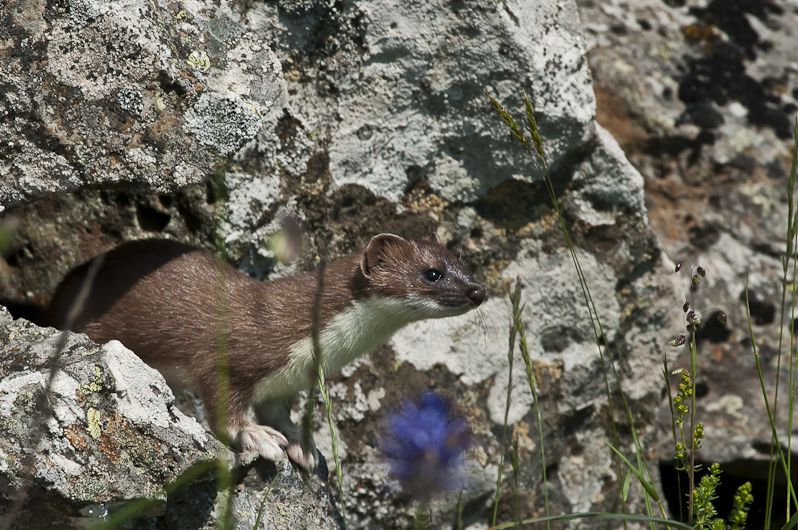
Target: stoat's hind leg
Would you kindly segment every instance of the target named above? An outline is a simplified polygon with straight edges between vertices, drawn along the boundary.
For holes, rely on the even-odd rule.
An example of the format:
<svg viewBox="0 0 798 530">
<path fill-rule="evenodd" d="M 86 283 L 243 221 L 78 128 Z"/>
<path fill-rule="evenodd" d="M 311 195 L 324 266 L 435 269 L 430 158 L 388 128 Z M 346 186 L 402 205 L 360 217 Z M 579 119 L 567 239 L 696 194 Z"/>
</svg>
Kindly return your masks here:
<svg viewBox="0 0 798 530">
<path fill-rule="evenodd" d="M 287 440 L 286 452 L 290 460 L 311 473 L 318 465 L 317 451 L 314 441 L 310 438 L 310 446 L 307 451 L 303 450 L 302 443 L 302 429 L 291 421 L 289 407 L 291 402 L 283 401 L 265 401 L 252 404 L 258 422 L 263 426 L 270 425 L 284 435 Z"/>
</svg>

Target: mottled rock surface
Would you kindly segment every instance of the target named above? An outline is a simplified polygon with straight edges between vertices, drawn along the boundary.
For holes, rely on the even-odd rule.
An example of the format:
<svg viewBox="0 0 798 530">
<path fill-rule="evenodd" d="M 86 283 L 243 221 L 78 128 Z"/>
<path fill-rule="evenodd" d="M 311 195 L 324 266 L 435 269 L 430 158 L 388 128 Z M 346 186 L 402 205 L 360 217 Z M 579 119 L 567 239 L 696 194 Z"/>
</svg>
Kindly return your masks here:
<svg viewBox="0 0 798 530">
<path fill-rule="evenodd" d="M 486 522 L 499 460 L 503 399 L 507 386 L 507 285 L 518 275 L 524 284 L 524 315 L 541 397 L 552 510 L 556 513 L 584 510 L 615 511 L 622 478 L 602 440 L 612 436 L 602 365 L 577 279 L 540 177 L 488 103 L 484 91 L 494 94 L 520 119 L 522 88 L 534 96 L 555 184 L 604 325 L 604 337 L 631 401 L 644 446 L 653 447 L 655 413 L 662 397 L 658 374 L 669 300 L 676 304 L 668 264 L 649 228 L 642 179 L 611 135 L 594 121 L 595 105 L 575 1 L 569 0 L 538 2 L 320 2 L 310 1 L 224 3 L 211 9 L 200 1 L 171 14 L 172 5 L 145 8 L 155 14 L 137 24 L 174 17 L 209 21 L 211 35 L 257 43 L 268 57 L 277 57 L 285 91 L 278 111 L 239 81 L 244 67 L 215 59 L 216 41 L 203 53 L 182 53 L 193 77 L 210 63 L 208 77 L 231 80 L 226 88 L 169 95 L 167 113 L 181 126 L 180 143 L 164 147 L 164 156 L 195 158 L 211 148 L 222 165 L 207 187 L 189 187 L 174 193 L 149 193 L 181 186 L 173 171 L 146 184 L 147 190 L 121 186 L 85 189 L 74 195 L 50 197 L 12 211 L 21 226 L 8 258 L 0 261 L 0 298 L 44 304 L 58 278 L 72 265 L 125 239 L 156 236 L 176 237 L 209 246 L 223 241 L 232 260 L 257 277 L 276 276 L 312 266 L 319 254 L 331 257 L 358 249 L 375 233 L 391 230 L 413 238 L 438 234 L 490 287 L 493 301 L 476 315 L 414 325 L 330 382 L 336 421 L 341 430 L 346 514 L 352 528 L 407 528 L 416 507 L 389 477 L 376 448 L 385 413 L 430 387 L 451 398 L 474 427 L 474 446 L 467 459 L 464 522 L 478 528 Z M 522 495 L 517 504 L 524 514 L 541 514 L 542 500 L 536 422 L 520 359 L 515 366 L 510 420 L 520 446 Z M 281 264 L 271 239 L 287 219 L 300 219 L 309 236 L 298 263 Z M 20 180 L 0 182 L 0 203 L 7 205 L 36 195 Z M 239 102 L 255 100 L 266 108 L 254 139 L 239 149 L 255 128 Z M 454 518 L 456 496 L 434 503 L 434 523 L 446 527 Z M 70 188 L 102 183 L 67 160 L 66 167 L 77 176 Z M 318 424 L 317 442 L 331 463 L 327 429 Z M 95 32 L 117 21 L 100 17 L 85 22 Z M 89 95 L 109 84 L 85 82 L 78 91 Z M 638 489 L 633 489 L 628 511 L 643 510 Z M 182 25 L 153 22 L 169 38 Z M 508 520 L 515 503 L 505 500 L 499 516 Z M 65 24 L 71 11 L 55 12 L 56 24 Z M 112 145 L 119 131 L 112 127 L 102 148 Z M 94 107 L 80 101 L 73 106 L 78 113 Z M 127 105 L 137 109 L 135 96 L 125 91 Z M 628 425 L 619 426 L 627 451 Z M 67 186 L 57 183 L 45 190 L 58 192 Z M 38 30 L 52 39 L 49 25 Z"/>
<path fill-rule="evenodd" d="M 58 3 L 17 1 L 5 2 L 0 10 L 0 175 L 0 206 L 5 207 L 52 192 L 69 191 L 88 186 L 125 184 L 163 191 L 202 181 L 214 173 L 226 157 L 254 137 L 270 113 L 279 113 L 286 95 L 280 65 L 274 54 L 243 26 L 240 16 L 225 6 L 188 2 L 170 2 L 157 5 L 137 0 L 106 2 L 77 0 Z"/>
<path fill-rule="evenodd" d="M 7 311 L 0 307 L 0 524 L 10 523 L 11 509 L 20 493 L 26 497 L 11 526 L 16 529 L 83 528 L 143 499 L 154 501 L 139 512 L 135 526 L 143 528 L 159 519 L 174 529 L 215 528 L 221 517 L 225 496 L 217 494 L 216 463 L 217 456 L 232 465 L 233 455 L 192 418 L 177 409 L 173 394 L 161 376 L 115 340 L 99 347 L 80 334 L 68 334 L 48 395 L 52 415 L 36 407 L 47 385 L 60 333 L 52 328 L 39 328 L 23 320 L 12 321 Z M 329 491 L 315 479 L 304 480 L 289 466 L 265 470 L 266 481 L 259 479 L 255 469 L 237 468 L 232 471 L 241 477 L 234 489 L 233 508 L 237 528 L 254 529 L 259 512 L 262 529 L 293 528 L 303 522 L 315 528 L 339 528 L 339 521 L 329 499 Z M 206 471 L 175 489 L 166 488 L 194 466 L 206 466 Z M 37 430 L 37 422 L 45 419 L 43 429 Z"/>
<path fill-rule="evenodd" d="M 610 130 L 645 179 L 647 204 L 652 227 L 672 261 L 688 260 L 707 269 L 707 278 L 692 296 L 685 276 L 679 287 L 685 298 L 693 298 L 697 309 L 720 308 L 728 314 L 728 323 L 722 323 L 707 313 L 705 329 L 700 333 L 698 416 L 705 424 L 706 440 L 700 454 L 701 461 L 720 461 L 736 481 L 766 477 L 771 433 L 756 372 L 744 306 L 746 282 L 750 290 L 752 320 L 772 406 L 778 360 L 778 339 L 787 212 L 786 189 L 793 125 L 798 107 L 798 65 L 794 49 L 798 33 L 798 5 L 794 2 L 614 0 L 604 1 L 580 0 L 597 100 L 599 122 Z M 661 457 L 667 463 L 673 454 L 668 414 L 663 414 Z M 673 305 L 666 335 L 684 332 L 681 302 Z M 786 393 L 781 393 L 779 432 L 786 438 Z M 687 366 L 687 354 L 676 350 L 672 365 Z M 785 348 L 782 366 L 788 363 Z"/>
<path fill-rule="evenodd" d="M 74 518 L 93 505 L 124 504 L 144 497 L 166 501 L 165 485 L 194 464 L 213 460 L 223 447 L 198 424 L 175 408 L 173 395 L 161 376 L 118 342 L 97 346 L 82 335 L 70 334 L 60 357 L 61 368 L 55 372 L 48 399 L 53 412 L 35 449 L 31 446 L 37 439 L 35 424 L 45 411 L 35 409 L 40 394 L 45 391 L 59 331 L 49 328 L 39 328 L 21 320 L 13 321 L 4 308 L 0 313 L 0 335 L 2 342 L 0 362 L 0 448 L 2 455 L 2 497 L 6 502 L 18 491 L 28 487 L 39 500 L 44 492 L 54 497 L 55 504 L 72 508 Z M 29 528 L 45 521 L 32 498 L 21 515 Z"/>
</svg>

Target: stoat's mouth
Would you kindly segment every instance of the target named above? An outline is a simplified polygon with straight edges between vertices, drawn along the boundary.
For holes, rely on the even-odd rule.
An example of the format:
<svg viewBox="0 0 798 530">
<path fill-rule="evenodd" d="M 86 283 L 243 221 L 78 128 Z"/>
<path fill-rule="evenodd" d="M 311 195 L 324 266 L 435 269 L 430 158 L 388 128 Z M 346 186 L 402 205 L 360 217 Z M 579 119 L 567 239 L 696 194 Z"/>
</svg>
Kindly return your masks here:
<svg viewBox="0 0 798 530">
<path fill-rule="evenodd" d="M 446 317 L 463 315 L 472 309 L 476 308 L 477 306 L 470 304 L 463 304 L 451 305 L 436 303 L 436 314 L 433 318 L 444 318 Z"/>
</svg>

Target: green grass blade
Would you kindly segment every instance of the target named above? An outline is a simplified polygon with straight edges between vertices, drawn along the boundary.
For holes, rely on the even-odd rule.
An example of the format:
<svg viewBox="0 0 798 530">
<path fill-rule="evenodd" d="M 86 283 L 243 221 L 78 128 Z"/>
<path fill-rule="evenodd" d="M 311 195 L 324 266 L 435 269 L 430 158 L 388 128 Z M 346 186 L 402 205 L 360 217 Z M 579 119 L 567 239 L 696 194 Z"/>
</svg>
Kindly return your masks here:
<svg viewBox="0 0 798 530">
<path fill-rule="evenodd" d="M 550 515 L 548 493 L 547 467 L 546 462 L 542 417 L 535 373 L 532 364 L 525 333 L 525 329 L 520 310 L 517 310 L 514 316 L 515 321 L 514 323 L 519 339 L 519 348 L 524 363 L 527 382 L 533 397 L 534 409 L 538 429 L 538 440 L 540 448 L 541 476 L 542 475 L 544 499 L 544 508 L 546 515 Z M 520 280 L 517 280 L 517 289 L 520 284 Z"/>
<path fill-rule="evenodd" d="M 605 440 L 605 442 L 608 446 L 626 465 L 631 473 L 634 474 L 642 486 L 655 502 L 659 502 L 659 495 L 652 483 L 646 478 L 642 471 L 641 471 L 631 464 L 631 463 L 609 440 Z"/>
<path fill-rule="evenodd" d="M 764 380 L 764 374 L 761 365 L 761 361 L 759 351 L 756 345 L 756 336 L 753 330 L 752 321 L 750 311 L 748 281 L 746 281 L 745 290 L 745 303 L 749 333 L 757 373 L 771 429 L 771 434 L 779 460 L 785 473 L 787 473 L 787 466 L 782 447 L 778 435 L 775 421 L 775 417 L 768 398 Z M 792 500 L 794 506 L 798 509 L 798 502 L 791 480 L 788 480 L 787 494 L 788 498 Z"/>
<path fill-rule="evenodd" d="M 519 312 L 521 283 L 519 279 L 516 279 L 516 285 L 514 291 L 510 294 L 510 298 L 512 310 L 509 329 L 508 360 L 508 382 L 503 423 L 498 466 L 496 484 L 496 489 L 493 506 L 491 524 L 495 524 L 497 519 L 499 502 L 501 497 L 501 484 L 503 476 L 504 456 L 507 444 L 508 423 L 509 411 L 511 403 L 512 393 L 512 381 L 514 358 L 514 351 L 516 339 L 516 316 Z"/>
<path fill-rule="evenodd" d="M 787 522 L 781 529 L 782 530 L 790 530 L 798 526 L 798 512 L 796 512 Z"/>
<path fill-rule="evenodd" d="M 798 116 L 794 126 L 794 138 L 791 168 L 787 181 L 787 197 L 788 209 L 786 233 L 786 250 L 782 264 L 783 268 L 778 340 L 776 378 L 774 392 L 773 407 L 774 413 L 773 422 L 777 423 L 778 400 L 783 348 L 784 328 L 784 321 L 790 260 L 794 260 L 794 253 L 798 213 L 795 208 L 795 194 L 798 170 Z M 772 438 L 770 460 L 768 474 L 765 515 L 765 528 L 770 528 L 772 516 L 772 510 L 775 494 L 775 474 L 777 466 L 775 455 L 776 440 Z M 791 329 L 791 339 L 794 334 L 794 329 Z M 787 502 L 789 503 L 789 494 Z"/>
<path fill-rule="evenodd" d="M 643 515 L 603 512 L 582 512 L 578 513 L 532 518 L 524 519 L 520 521 L 503 523 L 499 525 L 490 527 L 489 530 L 504 530 L 517 527 L 520 525 L 531 525 L 559 521 L 570 521 L 584 519 L 594 519 L 604 521 L 615 521 L 648 523 L 652 525 L 680 530 L 695 530 L 695 528 L 687 524 L 665 518 Z"/>
</svg>

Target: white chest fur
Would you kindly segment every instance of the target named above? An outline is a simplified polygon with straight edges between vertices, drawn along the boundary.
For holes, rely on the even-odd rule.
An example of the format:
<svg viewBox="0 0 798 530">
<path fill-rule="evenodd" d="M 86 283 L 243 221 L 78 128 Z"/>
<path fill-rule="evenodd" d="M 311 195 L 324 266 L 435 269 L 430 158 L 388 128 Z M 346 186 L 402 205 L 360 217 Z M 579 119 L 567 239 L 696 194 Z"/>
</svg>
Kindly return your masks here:
<svg viewBox="0 0 798 530">
<path fill-rule="evenodd" d="M 359 357 L 374 350 L 400 328 L 413 321 L 433 317 L 429 312 L 434 311 L 426 301 L 402 299 L 374 297 L 356 301 L 351 306 L 333 318 L 322 330 L 319 336 L 321 351 L 321 363 L 325 374 L 335 373 L 347 364 Z M 304 337 L 292 346 L 288 362 L 286 366 L 264 378 L 256 386 L 253 399 L 258 402 L 272 399 L 289 398 L 315 381 L 315 376 L 311 379 L 310 374 L 313 361 L 312 337 Z"/>
</svg>

